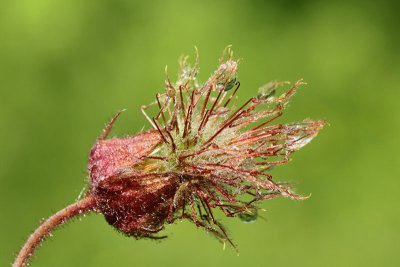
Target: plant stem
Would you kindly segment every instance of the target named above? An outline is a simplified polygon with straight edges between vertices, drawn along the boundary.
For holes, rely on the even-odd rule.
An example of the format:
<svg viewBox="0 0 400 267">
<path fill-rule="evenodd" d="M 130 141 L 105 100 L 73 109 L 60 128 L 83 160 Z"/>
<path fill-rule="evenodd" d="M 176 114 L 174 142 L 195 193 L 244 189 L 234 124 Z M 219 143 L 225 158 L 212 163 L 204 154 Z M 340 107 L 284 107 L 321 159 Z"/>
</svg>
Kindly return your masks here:
<svg viewBox="0 0 400 267">
<path fill-rule="evenodd" d="M 70 219 L 81 214 L 87 213 L 94 210 L 96 204 L 94 198 L 90 195 L 89 195 L 75 203 L 72 204 L 59 211 L 50 217 L 41 224 L 30 236 L 20 251 L 13 264 L 13 267 L 21 267 L 26 266 L 30 257 L 32 256 L 35 250 L 42 241 L 58 226 L 66 222 Z"/>
</svg>

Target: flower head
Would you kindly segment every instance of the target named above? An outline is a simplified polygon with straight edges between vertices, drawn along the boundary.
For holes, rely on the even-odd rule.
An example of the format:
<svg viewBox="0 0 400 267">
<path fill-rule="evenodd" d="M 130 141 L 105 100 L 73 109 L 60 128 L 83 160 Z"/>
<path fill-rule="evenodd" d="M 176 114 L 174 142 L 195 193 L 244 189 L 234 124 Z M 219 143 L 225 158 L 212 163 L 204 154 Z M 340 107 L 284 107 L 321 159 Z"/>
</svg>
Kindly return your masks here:
<svg viewBox="0 0 400 267">
<path fill-rule="evenodd" d="M 124 138 L 106 138 L 119 113 L 107 127 L 92 149 L 89 162 L 91 189 L 96 199 L 98 208 L 105 216 L 108 222 L 119 230 L 131 236 L 157 238 L 154 234 L 160 231 L 166 223 L 171 223 L 178 219 L 186 219 L 213 234 L 222 241 L 227 241 L 233 245 L 221 223 L 214 216 L 214 210 L 219 209 L 228 217 L 238 217 L 246 221 L 253 220 L 257 215 L 257 201 L 283 196 L 295 199 L 304 199 L 304 197 L 296 194 L 286 185 L 274 182 L 270 173 L 272 167 L 288 162 L 290 155 L 311 141 L 325 125 L 324 121 L 305 120 L 301 122 L 288 124 L 273 124 L 274 120 L 281 116 L 285 106 L 301 84 L 301 80 L 296 82 L 282 94 L 276 95 L 276 90 L 289 82 L 271 82 L 260 88 L 257 95 L 241 104 L 236 103 L 240 83 L 237 76 L 238 62 L 233 59 L 231 49 L 220 59 L 220 65 L 205 83 L 200 83 L 197 78 L 198 70 L 198 56 L 193 67 L 189 64 L 186 57 L 181 59 L 177 82 L 173 83 L 167 77 L 165 94 L 157 94 L 155 102 L 148 106 L 143 106 L 142 111 L 152 126 L 152 130 Z M 158 109 L 153 116 L 148 116 L 148 109 L 153 106 Z"/>
</svg>

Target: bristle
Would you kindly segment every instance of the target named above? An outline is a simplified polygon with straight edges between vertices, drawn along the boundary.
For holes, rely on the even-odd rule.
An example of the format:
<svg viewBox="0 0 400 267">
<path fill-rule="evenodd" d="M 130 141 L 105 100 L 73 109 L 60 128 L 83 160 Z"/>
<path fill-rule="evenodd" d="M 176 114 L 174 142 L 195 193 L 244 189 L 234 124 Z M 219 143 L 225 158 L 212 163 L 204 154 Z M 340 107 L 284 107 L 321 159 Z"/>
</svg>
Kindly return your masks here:
<svg viewBox="0 0 400 267">
<path fill-rule="evenodd" d="M 204 121 L 204 118 L 203 118 L 205 110 L 207 106 L 210 95 L 212 91 L 212 87 L 210 86 L 207 90 L 206 96 L 204 101 L 203 104 L 200 117 L 202 118 L 202 121 Z"/>
<path fill-rule="evenodd" d="M 166 139 L 156 120 L 154 117 L 153 120 L 152 118 L 153 122 L 157 129 L 163 141 L 167 144 L 169 144 L 169 143 Z"/>
<path fill-rule="evenodd" d="M 161 113 L 161 115 L 165 126 L 167 124 L 166 117 L 165 119 L 164 112 L 164 107 L 162 107 L 162 106 L 159 99 L 159 94 L 156 94 L 156 98 L 159 109 L 160 109 L 158 115 L 156 116 L 157 120 L 160 116 Z"/>
</svg>

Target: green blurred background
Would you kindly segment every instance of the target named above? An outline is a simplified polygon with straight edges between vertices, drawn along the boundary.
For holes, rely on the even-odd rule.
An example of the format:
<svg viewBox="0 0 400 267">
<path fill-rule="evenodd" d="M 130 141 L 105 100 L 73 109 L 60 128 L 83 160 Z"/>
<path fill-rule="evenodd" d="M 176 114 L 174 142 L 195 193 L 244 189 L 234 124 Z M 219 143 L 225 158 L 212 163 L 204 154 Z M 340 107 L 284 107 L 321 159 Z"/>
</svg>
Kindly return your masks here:
<svg viewBox="0 0 400 267">
<path fill-rule="evenodd" d="M 114 131 L 115 135 L 133 134 L 148 126 L 139 111 L 140 106 L 152 101 L 155 93 L 163 90 L 164 68 L 168 64 L 172 78 L 177 68 L 177 59 L 182 54 L 194 55 L 194 45 L 199 48 L 201 67 L 200 78 L 204 81 L 217 65 L 217 59 L 226 45 L 232 44 L 236 56 L 242 59 L 239 74 L 242 86 L 239 94 L 242 101 L 255 93 L 259 86 L 271 80 L 294 80 L 302 78 L 310 84 L 301 88 L 281 121 L 290 122 L 305 118 L 326 119 L 330 123 L 312 143 L 294 155 L 292 162 L 273 171 L 276 180 L 295 182 L 298 193 L 313 194 L 309 200 L 301 202 L 281 199 L 264 202 L 263 218 L 252 224 L 244 224 L 237 219 L 223 219 L 240 251 L 240 257 L 231 249 L 223 250 L 221 245 L 209 235 L 187 222 L 168 226 L 165 232 L 171 238 L 161 243 L 127 238 L 110 228 L 100 215 L 91 215 L 61 228 L 38 252 L 32 266 L 396 266 L 400 260 L 399 149 L 400 112 L 398 103 L 400 95 L 399 8 L 395 3 L 374 1 L 265 1 L 115 1 L 1 0 L 0 5 L 0 121 L 0 266 L 8 266 L 27 236 L 38 224 L 40 220 L 75 200 L 85 185 L 87 153 L 105 124 L 118 109 L 127 108 Z"/>
</svg>

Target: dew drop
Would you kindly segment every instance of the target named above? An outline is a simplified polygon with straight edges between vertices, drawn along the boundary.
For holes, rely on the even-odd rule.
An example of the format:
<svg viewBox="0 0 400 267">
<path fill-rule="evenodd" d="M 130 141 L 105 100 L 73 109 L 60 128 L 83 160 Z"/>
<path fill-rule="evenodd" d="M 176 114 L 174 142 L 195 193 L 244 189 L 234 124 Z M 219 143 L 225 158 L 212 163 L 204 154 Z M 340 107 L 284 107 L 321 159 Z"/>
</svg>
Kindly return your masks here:
<svg viewBox="0 0 400 267">
<path fill-rule="evenodd" d="M 226 85 L 225 84 L 224 91 L 228 91 L 232 89 L 236 83 L 237 79 L 236 81 L 236 77 L 235 77 L 231 79 L 230 79 Z"/>
<path fill-rule="evenodd" d="M 247 223 L 252 223 L 256 221 L 258 216 L 258 213 L 256 209 L 255 209 L 251 211 L 247 211 L 239 213 L 238 216 L 242 222 Z"/>
</svg>

